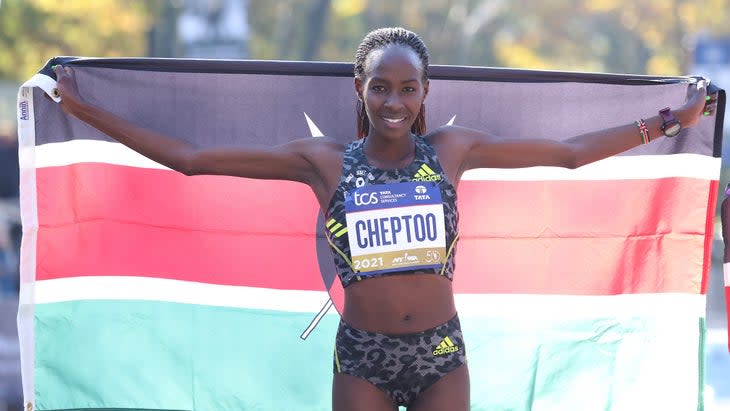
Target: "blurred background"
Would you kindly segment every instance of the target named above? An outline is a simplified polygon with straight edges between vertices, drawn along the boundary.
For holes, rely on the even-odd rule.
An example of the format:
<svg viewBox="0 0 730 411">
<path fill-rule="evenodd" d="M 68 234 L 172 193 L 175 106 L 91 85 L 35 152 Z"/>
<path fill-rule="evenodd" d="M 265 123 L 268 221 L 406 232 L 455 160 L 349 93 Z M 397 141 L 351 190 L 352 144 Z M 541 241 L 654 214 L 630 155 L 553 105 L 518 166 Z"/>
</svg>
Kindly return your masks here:
<svg viewBox="0 0 730 411">
<path fill-rule="evenodd" d="M 351 61 L 356 47 L 368 30 L 384 26 L 403 26 L 419 33 L 429 47 L 432 64 L 466 65 L 576 71 L 663 75 L 704 75 L 723 88 L 730 87 L 730 0 L 559 0 L 543 1 L 513 0 L 153 0 L 0 0 L 0 411 L 22 409 L 19 356 L 15 321 L 18 285 L 18 253 L 21 233 L 18 203 L 18 161 L 16 125 L 16 93 L 21 83 L 31 77 L 50 57 L 62 55 L 105 57 L 131 56 L 291 60 Z M 721 231 L 718 217 L 715 232 L 712 272 L 708 294 L 708 325 L 706 379 L 706 410 L 730 410 L 730 356 L 727 349 L 727 325 L 723 288 Z M 723 147 L 722 189 L 729 179 L 730 141 Z"/>
</svg>

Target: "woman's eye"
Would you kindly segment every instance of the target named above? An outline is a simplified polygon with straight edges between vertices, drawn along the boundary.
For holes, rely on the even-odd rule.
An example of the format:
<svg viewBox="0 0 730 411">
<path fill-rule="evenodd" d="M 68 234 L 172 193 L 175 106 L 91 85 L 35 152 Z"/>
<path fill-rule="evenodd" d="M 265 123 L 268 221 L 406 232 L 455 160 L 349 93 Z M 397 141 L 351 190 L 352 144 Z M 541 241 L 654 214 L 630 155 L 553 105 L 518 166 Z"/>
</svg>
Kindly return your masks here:
<svg viewBox="0 0 730 411">
<path fill-rule="evenodd" d="M 402 89 L 404 90 L 402 91 L 409 93 L 415 92 L 415 88 L 413 87 L 406 87 Z"/>
<path fill-rule="evenodd" d="M 385 88 L 382 86 L 376 85 L 371 87 L 371 90 L 375 92 L 381 92 L 385 91 Z"/>
</svg>

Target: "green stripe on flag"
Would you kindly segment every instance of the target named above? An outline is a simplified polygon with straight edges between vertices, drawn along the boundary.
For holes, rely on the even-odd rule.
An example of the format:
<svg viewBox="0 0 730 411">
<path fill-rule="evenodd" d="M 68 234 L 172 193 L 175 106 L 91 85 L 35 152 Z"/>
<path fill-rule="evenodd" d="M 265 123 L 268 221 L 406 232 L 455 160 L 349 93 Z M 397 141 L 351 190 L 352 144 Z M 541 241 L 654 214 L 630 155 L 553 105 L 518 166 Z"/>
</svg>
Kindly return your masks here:
<svg viewBox="0 0 730 411">
<path fill-rule="evenodd" d="M 81 301 L 36 305 L 36 410 L 53 410 L 79 408 L 112 408 L 206 410 L 268 409 L 289 410 L 299 409 L 320 410 L 331 409 L 332 352 L 338 316 L 326 315 L 316 330 L 304 341 L 298 337 L 312 319 L 312 314 L 243 309 L 148 301 Z"/>
<path fill-rule="evenodd" d="M 701 401 L 700 378 L 697 317 L 669 318 L 641 317 L 580 319 L 560 318 L 550 319 L 513 314 L 510 318 L 462 318 L 467 357 L 470 365 L 472 410 L 518 410 L 522 411 L 557 410 L 653 410 L 657 409 L 695 410 Z M 478 368 L 474 364 L 485 364 Z"/>
<path fill-rule="evenodd" d="M 150 301 L 109 301 L 87 300 L 36 305 L 36 334 L 35 390 L 37 410 L 100 409 L 165 409 L 205 411 L 276 409 L 327 410 L 331 409 L 332 354 L 338 315 L 327 315 L 306 341 L 298 338 L 314 314 Z M 667 315 L 584 318 L 589 304 L 576 308 L 573 317 L 518 313 L 490 316 L 461 316 L 471 379 L 472 410 L 589 410 L 702 409 L 702 341 L 704 322 L 695 315 Z"/>
</svg>

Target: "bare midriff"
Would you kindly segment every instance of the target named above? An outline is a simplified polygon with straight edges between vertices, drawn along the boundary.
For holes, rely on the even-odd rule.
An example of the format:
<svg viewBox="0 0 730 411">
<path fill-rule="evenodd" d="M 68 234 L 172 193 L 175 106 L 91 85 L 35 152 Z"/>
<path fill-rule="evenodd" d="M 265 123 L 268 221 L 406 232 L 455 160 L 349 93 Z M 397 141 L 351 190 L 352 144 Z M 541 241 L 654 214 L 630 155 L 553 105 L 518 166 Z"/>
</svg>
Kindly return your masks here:
<svg viewBox="0 0 730 411">
<path fill-rule="evenodd" d="M 343 320 L 351 326 L 358 329 L 385 334 L 404 334 L 415 333 L 435 327 L 448 321 L 456 315 L 451 281 L 443 276 L 431 274 L 410 273 L 367 279 L 352 284 L 345 289 L 345 303 Z"/>
</svg>

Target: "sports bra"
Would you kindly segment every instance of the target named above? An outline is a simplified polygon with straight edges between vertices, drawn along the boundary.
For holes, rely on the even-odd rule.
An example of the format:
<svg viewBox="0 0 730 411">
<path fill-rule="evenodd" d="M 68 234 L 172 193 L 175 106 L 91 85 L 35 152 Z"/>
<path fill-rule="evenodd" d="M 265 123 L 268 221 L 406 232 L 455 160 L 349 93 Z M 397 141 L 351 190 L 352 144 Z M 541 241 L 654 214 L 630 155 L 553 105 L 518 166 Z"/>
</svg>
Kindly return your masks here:
<svg viewBox="0 0 730 411">
<path fill-rule="evenodd" d="M 383 276 L 419 272 L 446 276 L 449 280 L 453 278 L 455 247 L 458 237 L 458 213 L 456 205 L 456 191 L 444 172 L 433 147 L 423 138 L 415 136 L 415 153 L 413 162 L 404 168 L 387 170 L 377 168 L 369 164 L 362 150 L 366 139 L 361 139 L 348 144 L 343 155 L 343 167 L 339 183 L 325 213 L 325 235 L 333 252 L 334 262 L 343 287 L 364 279 Z"/>
</svg>

